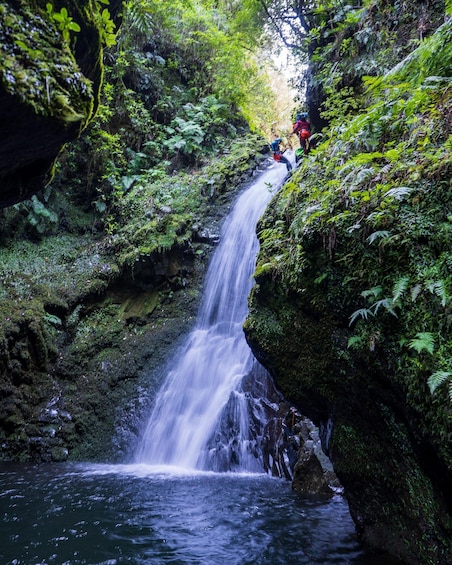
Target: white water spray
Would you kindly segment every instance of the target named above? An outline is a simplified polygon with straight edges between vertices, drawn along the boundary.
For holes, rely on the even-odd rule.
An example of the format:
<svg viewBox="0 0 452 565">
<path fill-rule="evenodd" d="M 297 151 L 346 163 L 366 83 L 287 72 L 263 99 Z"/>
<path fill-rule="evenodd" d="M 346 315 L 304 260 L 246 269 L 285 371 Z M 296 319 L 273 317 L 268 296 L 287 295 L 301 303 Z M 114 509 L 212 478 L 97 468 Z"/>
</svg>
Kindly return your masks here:
<svg viewBox="0 0 452 565">
<path fill-rule="evenodd" d="M 196 324 L 178 354 L 161 390 L 158 394 L 141 442 L 136 453 L 135 462 L 157 465 L 169 465 L 186 468 L 221 471 L 232 470 L 253 472 L 263 470 L 262 457 L 255 438 L 250 437 L 249 397 L 242 387 L 242 380 L 253 372 L 259 375 L 259 369 L 245 339 L 242 326 L 247 314 L 247 298 L 252 286 L 258 243 L 255 233 L 256 224 L 276 189 L 280 187 L 287 173 L 285 167 L 275 164 L 261 175 L 238 199 L 224 224 L 220 241 L 207 272 L 204 295 Z"/>
</svg>

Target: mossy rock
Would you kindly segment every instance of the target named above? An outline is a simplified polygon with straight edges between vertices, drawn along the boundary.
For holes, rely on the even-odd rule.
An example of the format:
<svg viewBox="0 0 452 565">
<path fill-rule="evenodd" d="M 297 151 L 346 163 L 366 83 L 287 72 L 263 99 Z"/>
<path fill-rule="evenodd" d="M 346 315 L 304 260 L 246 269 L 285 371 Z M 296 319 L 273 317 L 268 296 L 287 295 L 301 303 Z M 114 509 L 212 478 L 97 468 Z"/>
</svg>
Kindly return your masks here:
<svg viewBox="0 0 452 565">
<path fill-rule="evenodd" d="M 35 2 L 31 1 L 1 3 L 0 9 L 0 93 L 2 153 L 0 159 L 0 172 L 2 184 L 0 195 L 0 207 L 4 207 L 27 198 L 41 189 L 51 176 L 53 162 L 64 144 L 76 137 L 93 116 L 98 103 L 98 93 L 102 78 L 102 52 L 100 27 L 93 14 L 94 7 L 90 1 L 70 2 L 59 2 L 57 6 L 66 8 L 81 28 L 76 41 L 65 39 L 46 10 L 46 2 Z"/>
</svg>

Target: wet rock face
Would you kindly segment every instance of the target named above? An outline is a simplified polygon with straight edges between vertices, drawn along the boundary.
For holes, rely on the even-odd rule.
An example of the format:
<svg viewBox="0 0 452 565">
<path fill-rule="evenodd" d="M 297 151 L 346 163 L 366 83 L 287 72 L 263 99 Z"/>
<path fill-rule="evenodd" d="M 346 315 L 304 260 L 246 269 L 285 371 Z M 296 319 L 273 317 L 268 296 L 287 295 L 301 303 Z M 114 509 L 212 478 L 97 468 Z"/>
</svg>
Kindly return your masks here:
<svg viewBox="0 0 452 565">
<path fill-rule="evenodd" d="M 46 2 L 15 2 L 11 0 L 0 5 L 0 132 L 1 143 L 0 156 L 0 208 L 6 207 L 25 199 L 40 190 L 50 178 L 52 165 L 63 145 L 77 136 L 93 115 L 97 104 L 97 97 L 102 75 L 100 34 L 94 24 L 88 20 L 88 1 L 70 2 L 59 2 L 57 11 L 65 6 L 72 18 L 80 27 L 77 37 L 77 48 L 72 50 L 72 39 L 66 40 L 46 10 Z"/>
<path fill-rule="evenodd" d="M 354 520 L 364 540 L 373 546 L 387 551 L 413 565 L 428 562 L 446 565 L 452 556 L 450 522 L 450 474 L 430 438 L 421 435 L 418 421 L 407 405 L 399 387 L 395 384 L 386 357 L 370 356 L 357 360 L 346 354 L 340 329 L 340 320 L 328 314 L 320 293 L 308 297 L 283 293 L 273 280 L 260 277 L 258 287 L 254 289 L 250 303 L 250 313 L 246 325 L 246 336 L 256 356 L 270 371 L 278 388 L 290 402 L 322 429 L 329 429 L 322 436 L 323 445 L 333 464 L 335 472 L 344 488 Z M 303 492 L 316 486 L 309 482 L 319 474 L 319 465 L 310 452 L 309 442 L 301 453 L 294 469 L 294 487 Z"/>
<path fill-rule="evenodd" d="M 251 468 L 254 461 L 256 472 L 263 470 L 270 475 L 292 481 L 292 488 L 303 495 L 323 495 L 330 496 L 336 492 L 342 492 L 342 488 L 333 470 L 331 462 L 323 452 L 318 428 L 307 418 L 302 415 L 278 393 L 270 376 L 260 364 L 254 363 L 250 371 L 243 379 L 241 384 L 242 390 L 231 395 L 207 446 L 209 468 L 221 472 L 244 469 L 244 465 Z M 237 419 L 240 401 L 245 403 L 248 420 L 248 436 L 246 440 L 241 434 Z"/>
<path fill-rule="evenodd" d="M 0 460 L 7 461 L 59 462 L 67 459 L 124 460 L 140 432 L 141 418 L 147 413 L 154 394 L 165 374 L 161 368 L 177 346 L 184 333 L 193 322 L 200 294 L 199 289 L 205 266 L 203 257 L 209 253 L 205 245 L 205 254 L 195 255 L 190 248 L 178 248 L 134 265 L 133 271 L 126 270 L 119 279 L 103 262 L 99 274 L 110 282 L 103 292 L 79 296 L 75 303 L 65 301 L 60 295 L 55 308 L 53 290 L 46 286 L 44 306 L 40 295 L 31 300 L 3 300 L 0 335 Z"/>
<path fill-rule="evenodd" d="M 50 177 L 50 170 L 55 159 L 63 144 L 75 136 L 74 128 L 66 128 L 55 121 L 40 117 L 35 114 L 12 96 L 3 94 L 0 98 L 0 135 L 2 139 L 0 154 L 0 177 L 1 181 L 0 204 L 1 209 L 26 199 L 41 190 Z"/>
</svg>

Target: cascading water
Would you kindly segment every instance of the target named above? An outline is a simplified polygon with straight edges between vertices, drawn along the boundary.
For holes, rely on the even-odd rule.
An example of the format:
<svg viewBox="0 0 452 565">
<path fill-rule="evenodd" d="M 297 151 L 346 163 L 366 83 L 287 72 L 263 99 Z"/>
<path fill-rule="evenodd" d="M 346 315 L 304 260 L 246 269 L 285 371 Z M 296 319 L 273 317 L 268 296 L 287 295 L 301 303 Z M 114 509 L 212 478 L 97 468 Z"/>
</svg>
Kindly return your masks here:
<svg viewBox="0 0 452 565">
<path fill-rule="evenodd" d="M 157 399 L 134 464 L 120 465 L 74 463 L 53 465 L 31 465 L 0 462 L 0 514 L 2 518 L 0 563 L 9 565 L 21 563 L 115 564 L 124 563 L 149 564 L 227 563 L 231 565 L 258 563 L 313 565 L 392 563 L 387 556 L 379 554 L 375 559 L 361 548 L 345 500 L 339 497 L 304 500 L 290 489 L 285 481 L 276 481 L 262 474 L 191 473 L 193 469 L 222 471 L 227 470 L 284 472 L 279 439 L 286 434 L 280 412 L 281 405 L 266 371 L 253 358 L 242 331 L 257 248 L 254 225 L 271 196 L 267 184 L 276 189 L 282 181 L 286 169 L 277 165 L 260 177 L 239 199 L 224 227 L 221 241 L 208 271 L 204 301 L 194 330 L 177 358 Z M 183 466 L 182 472 L 172 473 L 165 465 Z"/>
<path fill-rule="evenodd" d="M 262 447 L 266 416 L 272 401 L 257 397 L 250 392 L 247 382 L 252 378 L 258 381 L 256 388 L 264 389 L 269 386 L 264 382 L 268 377 L 254 358 L 246 342 L 242 328 L 247 312 L 247 298 L 252 286 L 258 243 L 255 233 L 256 224 L 276 189 L 280 187 L 286 175 L 286 168 L 276 165 L 263 173 L 237 200 L 223 227 L 220 243 L 214 254 L 207 273 L 204 296 L 195 326 L 178 354 L 162 388 L 158 394 L 145 431 L 135 457 L 137 462 L 159 465 L 168 465 L 186 468 L 217 471 L 236 470 L 253 472 L 264 470 Z"/>
</svg>

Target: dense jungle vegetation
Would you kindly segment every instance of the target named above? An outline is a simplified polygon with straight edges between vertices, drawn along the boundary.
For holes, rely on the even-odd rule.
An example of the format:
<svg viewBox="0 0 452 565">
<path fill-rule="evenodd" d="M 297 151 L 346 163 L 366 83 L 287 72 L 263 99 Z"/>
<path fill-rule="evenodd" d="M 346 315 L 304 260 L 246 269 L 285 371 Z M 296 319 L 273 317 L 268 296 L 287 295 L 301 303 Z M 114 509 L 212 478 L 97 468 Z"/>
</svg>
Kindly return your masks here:
<svg viewBox="0 0 452 565">
<path fill-rule="evenodd" d="M 179 0 L 77 1 L 12 0 L 0 5 L 1 88 L 38 116 L 58 120 L 78 138 L 61 149 L 46 186 L 30 198 L 0 211 L 0 260 L 2 315 L 0 330 L 0 437 L 3 459 L 40 461 L 124 456 L 145 405 L 158 384 L 142 380 L 165 356 L 194 317 L 203 273 L 217 235 L 218 224 L 234 193 L 267 158 L 270 135 L 279 134 L 290 147 L 291 121 L 298 110 L 308 110 L 314 132 L 311 152 L 273 201 L 258 227 L 261 249 L 245 332 L 256 354 L 271 371 L 284 395 L 321 425 L 332 419 L 334 425 L 328 451 L 347 493 L 353 518 L 366 540 L 412 563 L 447 564 L 451 558 L 451 419 L 452 415 L 451 314 L 451 94 L 452 42 L 450 1 L 364 0 L 352 6 L 340 0 Z M 275 56 L 288 50 L 292 56 L 291 90 L 275 69 Z"/>
<path fill-rule="evenodd" d="M 386 63 L 362 62 L 386 72 L 375 76 L 368 74 L 372 69 L 366 68 L 362 81 L 353 89 L 349 80 L 328 97 L 323 115 L 330 123 L 328 133 L 310 157 L 303 164 L 298 176 L 283 189 L 277 206 L 286 214 L 283 220 L 261 231 L 262 256 L 272 255 L 272 261 L 259 264 L 257 274 L 271 273 L 282 280 L 288 289 L 300 287 L 297 276 L 302 273 L 307 260 L 300 242 L 307 246 L 310 239 L 321 235 L 326 249 L 324 269 L 316 283 L 320 285 L 330 277 L 334 279 L 328 289 L 338 303 L 356 304 L 361 306 L 350 313 L 348 326 L 354 328 L 347 345 L 351 350 L 373 347 L 383 333 L 380 323 L 404 324 L 406 334 L 398 344 L 411 350 L 410 360 L 414 373 L 431 371 L 427 383 L 433 394 L 442 385 L 442 393 L 452 399 L 451 345 L 447 339 L 451 295 L 450 258 L 447 247 L 450 241 L 451 106 L 450 102 L 451 26 L 447 21 L 429 38 L 409 39 L 415 48 L 399 63 L 385 51 Z M 333 65 L 346 67 L 360 48 L 349 39 L 345 24 L 338 41 L 328 48 L 342 54 L 340 64 L 321 64 L 325 91 L 344 80 L 344 72 L 331 71 Z M 348 26 L 363 15 L 347 12 Z"/>
</svg>

